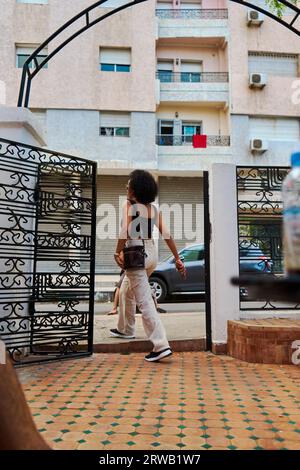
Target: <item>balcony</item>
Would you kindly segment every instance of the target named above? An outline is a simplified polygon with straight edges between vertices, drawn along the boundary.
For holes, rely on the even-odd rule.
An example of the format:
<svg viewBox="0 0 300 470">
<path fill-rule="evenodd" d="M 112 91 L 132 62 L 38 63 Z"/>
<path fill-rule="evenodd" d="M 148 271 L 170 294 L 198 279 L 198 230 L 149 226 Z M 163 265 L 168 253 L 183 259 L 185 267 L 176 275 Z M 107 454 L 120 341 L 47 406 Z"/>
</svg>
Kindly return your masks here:
<svg viewBox="0 0 300 470">
<path fill-rule="evenodd" d="M 156 16 L 158 20 L 158 38 L 169 38 L 176 37 L 181 38 L 183 37 L 208 38 L 212 37 L 217 38 L 227 38 L 228 32 L 228 9 L 156 9 Z"/>
<path fill-rule="evenodd" d="M 208 168 L 212 163 L 219 162 L 228 163 L 232 156 L 232 150 L 230 144 L 230 136 L 224 135 L 207 135 L 207 148 L 194 148 L 192 144 L 192 135 L 157 135 L 156 144 L 157 142 L 157 154 L 158 170 L 162 173 L 170 171 L 170 165 L 174 173 L 182 174 L 192 172 L 193 174 L 198 171 L 202 171 Z"/>
<path fill-rule="evenodd" d="M 211 20 L 224 19 L 228 19 L 228 9 L 156 9 L 156 16 L 161 19 L 206 19 Z"/>
<path fill-rule="evenodd" d="M 156 144 L 159 146 L 181 146 L 185 145 L 190 146 L 192 145 L 192 141 L 193 135 L 176 135 L 172 134 L 168 135 L 164 134 L 165 135 L 156 135 Z M 219 147 L 230 146 L 230 136 L 222 135 L 207 135 L 207 147 Z"/>
<path fill-rule="evenodd" d="M 228 82 L 228 72 L 181 72 L 161 71 L 156 72 L 156 78 L 158 78 L 161 83 L 206 83 L 224 83 Z"/>
<path fill-rule="evenodd" d="M 228 105 L 229 97 L 228 72 L 203 72 L 199 73 L 191 72 L 180 72 L 158 71 L 156 77 L 159 82 L 157 86 L 157 104 L 164 103 L 182 103 L 201 102 L 202 104 L 222 106 Z"/>
</svg>

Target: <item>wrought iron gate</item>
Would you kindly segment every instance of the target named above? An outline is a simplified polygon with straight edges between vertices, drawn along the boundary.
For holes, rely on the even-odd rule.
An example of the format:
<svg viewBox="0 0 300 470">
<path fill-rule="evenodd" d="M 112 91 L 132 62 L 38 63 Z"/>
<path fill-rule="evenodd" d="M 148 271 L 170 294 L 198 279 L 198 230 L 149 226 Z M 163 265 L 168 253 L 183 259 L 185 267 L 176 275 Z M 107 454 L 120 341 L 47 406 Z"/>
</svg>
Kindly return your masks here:
<svg viewBox="0 0 300 470">
<path fill-rule="evenodd" d="M 240 274 L 246 273 L 259 275 L 282 276 L 283 272 L 282 227 L 282 205 L 281 188 L 283 180 L 289 171 L 289 167 L 237 167 L 237 198 Z M 299 308 L 299 305 L 293 305 L 269 301 L 248 301 L 246 291 L 241 289 L 241 309 L 252 310 L 269 310 Z"/>
<path fill-rule="evenodd" d="M 0 337 L 4 342 L 13 361 L 18 364 L 92 354 L 93 341 L 94 280 L 96 208 L 96 163 L 59 153 L 6 140 L 0 138 Z"/>
</svg>

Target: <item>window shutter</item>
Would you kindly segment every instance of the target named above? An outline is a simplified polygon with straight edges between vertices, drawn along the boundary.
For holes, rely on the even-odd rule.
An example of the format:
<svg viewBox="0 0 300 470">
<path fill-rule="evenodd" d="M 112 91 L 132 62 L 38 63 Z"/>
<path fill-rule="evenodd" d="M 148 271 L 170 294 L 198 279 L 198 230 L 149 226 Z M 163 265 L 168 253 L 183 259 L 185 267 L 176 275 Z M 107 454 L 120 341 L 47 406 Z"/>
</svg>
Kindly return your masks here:
<svg viewBox="0 0 300 470">
<path fill-rule="evenodd" d="M 196 73 L 200 73 L 202 68 L 202 64 L 201 62 L 195 63 L 197 62 L 183 62 L 185 61 L 181 62 L 181 72 L 187 72 Z"/>
<path fill-rule="evenodd" d="M 159 70 L 168 71 L 172 72 L 173 70 L 173 62 L 169 61 L 158 61 L 157 65 L 157 69 Z"/>
<path fill-rule="evenodd" d="M 296 119 L 280 118 L 249 118 L 249 128 L 250 138 L 263 138 L 271 140 L 290 141 L 299 140 L 300 136 L 300 120 Z"/>
<path fill-rule="evenodd" d="M 100 127 L 130 127 L 130 113 L 123 113 L 105 112 L 101 112 L 100 115 Z"/>
<path fill-rule="evenodd" d="M 290 76 L 297 77 L 298 73 L 298 56 L 295 54 L 287 54 L 265 53 L 260 53 L 250 52 L 248 59 L 249 73 L 264 73 L 272 75 Z"/>
<path fill-rule="evenodd" d="M 130 65 L 131 63 L 131 50 L 129 49 L 106 48 L 101 48 L 100 51 L 100 62 L 103 63 L 109 64 Z"/>
<path fill-rule="evenodd" d="M 17 55 L 30 55 L 35 51 L 38 46 L 39 45 L 35 45 L 33 46 L 24 47 L 22 46 L 18 46 L 16 47 L 16 51 Z M 39 53 L 39 55 L 47 55 L 48 53 L 47 49 L 42 49 Z"/>
<path fill-rule="evenodd" d="M 102 8 L 115 8 L 121 6 L 122 6 L 128 3 L 128 0 L 107 0 L 107 1 L 99 6 Z"/>
</svg>

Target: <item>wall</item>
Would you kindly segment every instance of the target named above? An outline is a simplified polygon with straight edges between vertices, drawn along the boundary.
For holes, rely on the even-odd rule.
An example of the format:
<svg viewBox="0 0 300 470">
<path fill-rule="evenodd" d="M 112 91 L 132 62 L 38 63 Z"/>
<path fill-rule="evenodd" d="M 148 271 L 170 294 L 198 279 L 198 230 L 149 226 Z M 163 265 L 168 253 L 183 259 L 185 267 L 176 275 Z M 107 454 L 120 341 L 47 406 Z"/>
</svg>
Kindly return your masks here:
<svg viewBox="0 0 300 470">
<path fill-rule="evenodd" d="M 63 49 L 51 62 L 47 70 L 42 70 L 34 80 L 32 87 L 31 106 L 35 108 L 54 108 L 111 109 L 147 111 L 155 111 L 154 81 L 155 77 L 155 19 L 154 0 L 148 0 L 147 2 L 115 15 L 88 30 Z M 16 105 L 21 73 L 21 69 L 15 68 L 15 43 L 30 43 L 39 44 L 61 25 L 85 7 L 91 5 L 90 0 L 72 0 L 72 2 L 63 2 L 59 0 L 51 0 L 50 5 L 18 4 L 13 0 L 0 0 L 0 7 L 2 12 L 0 36 L 0 52 L 2 60 L 0 79 L 9 83 L 7 100 L 8 105 Z M 99 46 L 132 47 L 132 72 L 128 73 L 99 72 Z M 49 48 L 48 53 L 59 43 L 57 38 Z M 107 13 L 109 9 L 97 8 L 97 16 L 100 12 Z M 67 31 L 74 32 L 74 26 Z M 66 39 L 66 32 L 61 37 Z M 80 27 L 85 23 L 81 20 Z M 96 17 L 93 12 L 92 18 Z"/>
<path fill-rule="evenodd" d="M 268 151 L 262 154 L 254 155 L 250 152 L 249 121 L 249 116 L 239 115 L 233 115 L 231 119 L 232 132 L 231 135 L 232 151 L 237 164 L 250 165 L 290 166 L 290 156 L 292 151 L 294 150 L 295 142 L 281 141 L 269 141 L 269 147 Z"/>
<path fill-rule="evenodd" d="M 190 120 L 203 121 L 203 134 L 215 135 L 219 134 L 224 135 L 228 135 L 228 116 L 226 112 L 226 119 L 224 119 L 224 111 L 215 108 L 203 107 L 198 104 L 193 107 L 189 106 L 160 106 L 160 107 L 157 113 L 157 119 L 175 119 L 175 113 L 177 110 L 179 114 L 178 119 L 185 120 Z"/>
<path fill-rule="evenodd" d="M 299 116 L 300 112 L 300 103 L 296 105 L 292 103 L 292 84 L 298 78 L 274 76 L 269 75 L 268 79 L 268 83 L 264 89 L 260 90 L 251 90 L 248 85 L 248 51 L 276 52 L 300 54 L 300 39 L 293 33 L 270 18 L 266 17 L 263 24 L 259 27 L 247 27 L 246 17 L 247 15 L 247 8 L 229 1 L 229 23 L 231 34 L 230 63 L 231 73 L 231 112 L 235 114 L 252 114 L 263 113 L 266 115 Z"/>
<path fill-rule="evenodd" d="M 126 167 L 131 168 L 132 165 L 143 165 L 148 162 L 156 162 L 155 138 L 156 128 L 156 119 L 154 113 L 135 112 L 131 114 L 131 121 L 130 138 L 122 137 L 105 137 L 99 135 L 99 129 L 100 125 L 99 116 L 99 112 L 86 110 L 47 110 L 48 141 L 49 147 L 61 151 L 97 161 L 105 160 L 106 162 L 119 161 L 122 167 Z"/>
<path fill-rule="evenodd" d="M 200 61 L 201 59 L 203 62 L 203 72 L 223 72 L 228 70 L 224 68 L 225 64 L 225 52 L 218 48 L 203 47 L 193 46 L 186 47 L 180 46 L 158 46 L 157 51 L 157 59 L 174 59 L 179 58 L 182 60 Z"/>
</svg>

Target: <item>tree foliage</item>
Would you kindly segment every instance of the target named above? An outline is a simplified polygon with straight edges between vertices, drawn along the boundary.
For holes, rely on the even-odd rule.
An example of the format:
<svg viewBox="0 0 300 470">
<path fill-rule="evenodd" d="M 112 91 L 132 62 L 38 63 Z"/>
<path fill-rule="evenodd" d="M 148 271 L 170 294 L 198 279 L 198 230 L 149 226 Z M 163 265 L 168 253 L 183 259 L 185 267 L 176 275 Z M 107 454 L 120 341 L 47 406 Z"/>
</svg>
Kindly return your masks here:
<svg viewBox="0 0 300 470">
<path fill-rule="evenodd" d="M 282 17 L 285 12 L 286 8 L 287 8 L 285 4 L 282 3 L 278 0 L 265 0 L 266 3 L 276 15 L 280 18 Z M 297 0 L 288 0 L 289 2 L 290 3 L 295 5 L 297 4 Z"/>
</svg>

